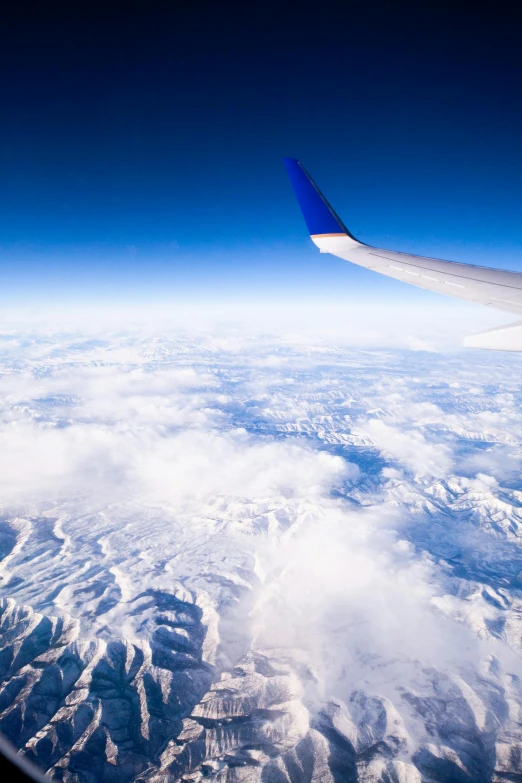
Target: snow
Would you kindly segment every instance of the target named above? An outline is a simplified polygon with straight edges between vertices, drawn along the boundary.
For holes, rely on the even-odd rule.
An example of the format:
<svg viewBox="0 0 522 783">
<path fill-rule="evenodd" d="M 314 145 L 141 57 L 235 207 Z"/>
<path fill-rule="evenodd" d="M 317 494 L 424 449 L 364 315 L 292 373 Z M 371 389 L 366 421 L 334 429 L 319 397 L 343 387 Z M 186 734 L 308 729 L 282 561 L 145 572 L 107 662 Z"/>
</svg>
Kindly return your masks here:
<svg viewBox="0 0 522 783">
<path fill-rule="evenodd" d="M 361 350 L 333 342 L 288 340 L 266 330 L 250 335 L 228 327 L 221 332 L 167 329 L 151 335 L 134 330 L 11 332 L 0 352 L 0 729 L 31 758 L 61 779 L 89 783 L 116 770 L 121 781 L 340 781 L 511 780 L 520 773 L 522 650 L 522 434 L 520 357 L 478 353 L 459 355 L 394 350 Z"/>
</svg>

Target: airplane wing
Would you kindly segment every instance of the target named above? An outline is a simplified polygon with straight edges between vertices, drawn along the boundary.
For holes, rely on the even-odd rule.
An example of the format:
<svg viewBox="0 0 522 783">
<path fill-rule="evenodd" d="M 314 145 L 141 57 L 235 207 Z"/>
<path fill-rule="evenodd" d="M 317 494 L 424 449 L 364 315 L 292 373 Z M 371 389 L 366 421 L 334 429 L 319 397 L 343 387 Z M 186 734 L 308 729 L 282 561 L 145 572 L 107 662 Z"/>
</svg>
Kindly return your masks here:
<svg viewBox="0 0 522 783">
<path fill-rule="evenodd" d="M 352 235 L 324 197 L 299 161 L 285 157 L 284 162 L 312 240 L 322 253 L 329 253 L 351 262 L 388 276 L 420 287 L 522 316 L 522 273 L 494 269 L 485 267 L 430 258 L 378 248 L 362 243 Z M 465 338 L 467 347 L 480 347 L 522 351 L 522 322 Z"/>
</svg>

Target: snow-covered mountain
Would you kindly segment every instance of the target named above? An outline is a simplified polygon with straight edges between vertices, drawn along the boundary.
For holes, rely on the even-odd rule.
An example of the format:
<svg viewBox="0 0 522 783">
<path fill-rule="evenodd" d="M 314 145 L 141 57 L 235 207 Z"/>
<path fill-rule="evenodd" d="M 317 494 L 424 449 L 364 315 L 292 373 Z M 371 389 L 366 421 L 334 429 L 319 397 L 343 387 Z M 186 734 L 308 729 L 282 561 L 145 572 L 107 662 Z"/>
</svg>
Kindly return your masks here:
<svg viewBox="0 0 522 783">
<path fill-rule="evenodd" d="M 180 330 L 157 333 L 22 331 L 4 334 L 0 346 L 0 731 L 43 769 L 68 783 L 214 781 L 222 783 L 466 782 L 522 780 L 522 465 L 521 361 L 519 356 L 362 350 L 334 345 L 230 328 L 220 333 Z"/>
</svg>

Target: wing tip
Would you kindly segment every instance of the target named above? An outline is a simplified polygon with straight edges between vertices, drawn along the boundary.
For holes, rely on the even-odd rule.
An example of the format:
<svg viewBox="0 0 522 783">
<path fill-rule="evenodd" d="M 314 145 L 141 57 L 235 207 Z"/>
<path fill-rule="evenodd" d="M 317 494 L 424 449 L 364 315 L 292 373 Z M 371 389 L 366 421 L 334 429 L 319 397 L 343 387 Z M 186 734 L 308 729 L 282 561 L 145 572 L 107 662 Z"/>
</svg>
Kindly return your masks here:
<svg viewBox="0 0 522 783">
<path fill-rule="evenodd" d="M 283 160 L 297 200 L 308 228 L 311 238 L 324 237 L 341 237 L 346 236 L 357 241 L 348 230 L 310 176 L 298 158 L 284 157 Z"/>
</svg>

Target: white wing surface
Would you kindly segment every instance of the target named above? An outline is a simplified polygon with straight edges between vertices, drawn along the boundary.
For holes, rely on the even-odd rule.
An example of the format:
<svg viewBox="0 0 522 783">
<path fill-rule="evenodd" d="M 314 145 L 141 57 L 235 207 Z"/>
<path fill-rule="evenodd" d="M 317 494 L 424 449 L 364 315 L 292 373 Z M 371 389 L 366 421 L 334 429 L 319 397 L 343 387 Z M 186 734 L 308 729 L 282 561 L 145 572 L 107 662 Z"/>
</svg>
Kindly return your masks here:
<svg viewBox="0 0 522 783">
<path fill-rule="evenodd" d="M 522 315 L 522 274 L 518 273 L 417 256 L 399 252 L 380 249 L 362 244 L 348 237 L 332 237 L 316 235 L 311 238 L 322 252 L 330 253 L 346 260 L 416 286 L 517 314 Z"/>
</svg>

